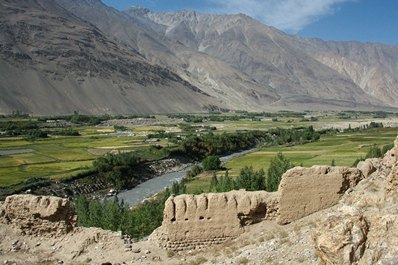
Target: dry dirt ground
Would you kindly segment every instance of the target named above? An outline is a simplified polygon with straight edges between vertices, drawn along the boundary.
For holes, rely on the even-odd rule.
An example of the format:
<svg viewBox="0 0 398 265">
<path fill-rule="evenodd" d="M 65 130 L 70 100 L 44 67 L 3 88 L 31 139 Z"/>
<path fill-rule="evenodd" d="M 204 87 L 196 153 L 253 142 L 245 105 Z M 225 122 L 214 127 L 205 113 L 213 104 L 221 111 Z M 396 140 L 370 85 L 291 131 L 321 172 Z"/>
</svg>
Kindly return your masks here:
<svg viewBox="0 0 398 265">
<path fill-rule="evenodd" d="M 101 264 L 107 262 L 115 264 L 232 264 L 318 264 L 311 236 L 318 220 L 322 217 L 322 211 L 285 226 L 280 226 L 268 220 L 245 228 L 245 233 L 236 239 L 218 246 L 198 251 L 187 251 L 179 253 L 175 253 L 161 249 L 151 241 L 128 242 L 129 240 L 123 239 L 118 233 L 110 232 L 95 228 L 76 228 L 73 232 L 57 238 L 44 236 L 40 238 L 22 235 L 19 229 L 4 224 L 0 224 L 0 262 L 4 264 L 44 264 L 63 264 Z"/>
</svg>

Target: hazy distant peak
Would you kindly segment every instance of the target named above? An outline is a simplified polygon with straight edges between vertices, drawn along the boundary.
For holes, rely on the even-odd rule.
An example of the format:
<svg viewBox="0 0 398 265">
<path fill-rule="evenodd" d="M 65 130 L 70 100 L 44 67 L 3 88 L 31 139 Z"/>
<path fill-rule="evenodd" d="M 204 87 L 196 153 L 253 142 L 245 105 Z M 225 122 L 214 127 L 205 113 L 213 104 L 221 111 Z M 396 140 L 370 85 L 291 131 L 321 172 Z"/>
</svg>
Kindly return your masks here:
<svg viewBox="0 0 398 265">
<path fill-rule="evenodd" d="M 151 12 L 151 10 L 147 8 L 143 7 L 136 6 L 132 6 L 130 7 L 123 12 L 125 12 L 132 15 L 144 16 L 149 13 Z"/>
<path fill-rule="evenodd" d="M 100 0 L 70 0 L 71 2 L 73 1 L 80 2 L 84 2 L 90 5 L 101 5 L 105 6 L 105 4 Z"/>
</svg>

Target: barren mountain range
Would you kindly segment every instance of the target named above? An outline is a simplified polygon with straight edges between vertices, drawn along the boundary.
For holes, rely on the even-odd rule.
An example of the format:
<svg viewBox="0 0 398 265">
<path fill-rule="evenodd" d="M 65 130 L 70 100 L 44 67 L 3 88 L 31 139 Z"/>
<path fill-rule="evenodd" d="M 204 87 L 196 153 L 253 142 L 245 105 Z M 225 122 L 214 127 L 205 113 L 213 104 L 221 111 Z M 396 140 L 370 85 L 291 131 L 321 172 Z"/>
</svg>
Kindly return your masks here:
<svg viewBox="0 0 398 265">
<path fill-rule="evenodd" d="M 261 111 L 284 109 L 298 110 L 313 109 L 392 109 L 398 106 L 398 46 L 353 42 L 327 42 L 316 39 L 307 39 L 286 34 L 244 15 L 215 15 L 201 14 L 191 11 L 180 11 L 173 13 L 155 13 L 145 9 L 133 8 L 122 12 L 106 6 L 99 0 L 0 0 L 0 109 L 0 113 L 9 113 L 16 110 L 37 114 L 71 113 L 75 110 L 86 113 L 148 113 L 199 112 L 219 109 Z"/>
</svg>

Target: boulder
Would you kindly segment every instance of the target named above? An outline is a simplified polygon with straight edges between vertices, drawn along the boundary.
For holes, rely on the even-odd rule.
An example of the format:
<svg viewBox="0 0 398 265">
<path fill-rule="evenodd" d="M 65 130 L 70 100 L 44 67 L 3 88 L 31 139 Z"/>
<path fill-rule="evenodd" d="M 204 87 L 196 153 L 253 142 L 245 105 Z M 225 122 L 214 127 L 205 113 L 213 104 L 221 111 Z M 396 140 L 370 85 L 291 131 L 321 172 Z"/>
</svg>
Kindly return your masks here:
<svg viewBox="0 0 398 265">
<path fill-rule="evenodd" d="M 383 164 L 387 166 L 391 166 L 395 164 L 398 160 L 398 136 L 394 142 L 394 147 L 386 153 L 384 157 L 383 158 Z"/>
<path fill-rule="evenodd" d="M 0 201 L 0 220 L 4 215 L 5 213 L 3 207 L 3 202 Z"/>
<path fill-rule="evenodd" d="M 374 173 L 377 169 L 376 165 L 378 164 L 378 159 L 367 159 L 364 161 L 360 161 L 357 166 L 357 168 L 361 171 L 365 178 L 369 177 L 372 173 Z"/>
<path fill-rule="evenodd" d="M 373 214 L 368 216 L 367 219 L 369 218 L 370 229 L 367 235 L 366 248 L 364 253 L 362 257 L 358 263 L 359 265 L 376 264 L 397 264 L 398 258 L 398 215 L 394 214 L 383 213 L 381 214 Z"/>
<path fill-rule="evenodd" d="M 13 225 L 21 229 L 24 234 L 35 235 L 40 235 L 49 234 L 58 235 L 67 233 L 72 230 L 75 225 L 76 216 L 70 202 L 66 199 L 57 197 L 47 196 L 23 195 L 14 195 L 7 197 L 3 205 L 3 215 L 1 218 L 2 222 Z"/>
<path fill-rule="evenodd" d="M 397 191 L 398 185 L 398 162 L 396 162 L 392 167 L 391 171 L 390 172 L 387 177 L 386 181 L 387 181 L 385 189 L 387 195 L 389 195 L 392 193 Z"/>
<path fill-rule="evenodd" d="M 358 262 L 364 254 L 369 226 L 365 219 L 357 210 L 352 207 L 343 207 L 339 213 L 330 217 L 324 222 L 318 226 L 316 234 L 314 236 L 315 246 L 319 259 L 325 264 L 352 264 Z"/>
</svg>

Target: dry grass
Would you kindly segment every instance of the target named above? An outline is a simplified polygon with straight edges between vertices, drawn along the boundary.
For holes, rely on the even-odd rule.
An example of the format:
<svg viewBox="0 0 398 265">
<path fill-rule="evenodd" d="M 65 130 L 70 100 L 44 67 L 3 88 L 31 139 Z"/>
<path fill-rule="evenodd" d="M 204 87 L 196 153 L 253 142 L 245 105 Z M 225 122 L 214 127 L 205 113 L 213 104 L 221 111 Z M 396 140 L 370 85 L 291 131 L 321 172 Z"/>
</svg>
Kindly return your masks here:
<svg viewBox="0 0 398 265">
<path fill-rule="evenodd" d="M 241 258 L 236 259 L 235 264 L 248 264 L 249 262 L 248 258 L 244 257 L 239 257 Z"/>
<path fill-rule="evenodd" d="M 284 230 L 280 231 L 278 234 L 279 238 L 284 239 L 282 238 L 287 238 L 289 236 L 287 232 Z"/>
<path fill-rule="evenodd" d="M 297 262 L 302 263 L 304 263 L 306 259 L 303 257 L 299 257 L 297 260 Z"/>
<path fill-rule="evenodd" d="M 273 258 L 271 257 L 267 257 L 267 259 L 265 259 L 265 264 L 272 264 L 273 262 Z"/>
<path fill-rule="evenodd" d="M 300 236 L 301 234 L 301 230 L 302 226 L 298 224 L 295 224 L 294 228 L 293 229 L 296 235 L 296 236 Z"/>
<path fill-rule="evenodd" d="M 267 241 L 271 240 L 275 238 L 275 235 L 272 233 L 268 233 L 270 234 L 266 234 L 264 238 L 265 238 L 266 242 Z"/>
<path fill-rule="evenodd" d="M 279 242 L 281 244 L 285 244 L 289 245 L 289 246 L 293 244 L 291 240 L 287 237 L 283 238 L 281 238 Z"/>
<path fill-rule="evenodd" d="M 251 244 L 251 242 L 247 240 L 244 240 L 241 244 L 240 246 L 243 247 L 247 246 Z"/>
<path fill-rule="evenodd" d="M 175 255 L 175 252 L 171 250 L 167 250 L 167 257 L 171 258 L 172 257 Z"/>
<path fill-rule="evenodd" d="M 204 263 L 207 262 L 207 259 L 203 257 L 199 257 L 194 260 L 192 260 L 187 264 L 190 265 L 199 265 Z"/>
<path fill-rule="evenodd" d="M 318 225 L 313 221 L 310 221 L 308 224 L 310 228 L 314 228 Z"/>
</svg>

